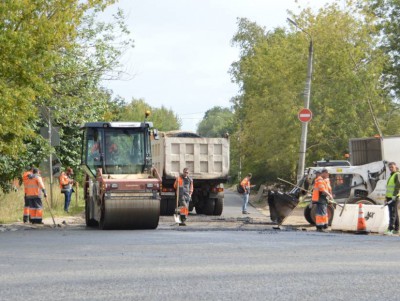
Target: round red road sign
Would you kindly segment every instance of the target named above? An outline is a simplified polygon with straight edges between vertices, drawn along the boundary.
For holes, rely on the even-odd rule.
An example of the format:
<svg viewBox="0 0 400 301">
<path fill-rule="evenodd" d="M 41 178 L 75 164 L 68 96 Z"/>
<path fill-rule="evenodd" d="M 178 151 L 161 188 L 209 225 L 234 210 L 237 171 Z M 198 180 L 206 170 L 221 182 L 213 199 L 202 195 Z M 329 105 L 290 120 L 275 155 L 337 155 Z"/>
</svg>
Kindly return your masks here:
<svg viewBox="0 0 400 301">
<path fill-rule="evenodd" d="M 312 118 L 312 114 L 311 110 L 307 109 L 308 108 L 304 108 L 300 110 L 298 114 L 298 119 L 302 122 L 309 122 Z"/>
</svg>

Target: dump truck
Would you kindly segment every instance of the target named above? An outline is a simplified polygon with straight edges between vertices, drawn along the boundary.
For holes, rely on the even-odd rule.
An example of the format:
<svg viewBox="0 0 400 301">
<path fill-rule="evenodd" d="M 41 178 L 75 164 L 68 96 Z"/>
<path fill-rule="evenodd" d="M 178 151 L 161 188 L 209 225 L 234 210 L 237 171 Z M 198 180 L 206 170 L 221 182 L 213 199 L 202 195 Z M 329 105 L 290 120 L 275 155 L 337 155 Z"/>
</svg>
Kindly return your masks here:
<svg viewBox="0 0 400 301">
<path fill-rule="evenodd" d="M 160 133 L 160 140 L 152 140 L 153 163 L 156 169 L 160 172 L 162 180 L 162 188 L 160 193 L 161 199 L 160 215 L 173 215 L 176 207 L 176 202 L 175 191 L 173 185 L 176 179 L 185 167 L 189 168 L 189 176 L 193 179 L 194 189 L 192 199 L 189 204 L 189 211 L 195 210 L 197 214 L 214 215 L 221 215 L 223 211 L 224 199 L 224 183 L 228 182 L 229 168 L 229 138 L 207 138 L 199 136 L 195 133 L 184 131 L 172 131 L 168 132 Z"/>
<path fill-rule="evenodd" d="M 159 195 L 161 184 L 161 178 L 157 171 L 152 165 L 151 140 L 158 137 L 156 130 L 152 130 L 152 122 L 93 122 L 87 123 L 81 127 L 83 131 L 81 165 L 86 174 L 84 186 L 85 208 L 85 215 L 86 225 L 90 227 L 99 226 L 100 229 L 155 229 L 158 225 L 160 213 L 160 200 Z"/>
</svg>

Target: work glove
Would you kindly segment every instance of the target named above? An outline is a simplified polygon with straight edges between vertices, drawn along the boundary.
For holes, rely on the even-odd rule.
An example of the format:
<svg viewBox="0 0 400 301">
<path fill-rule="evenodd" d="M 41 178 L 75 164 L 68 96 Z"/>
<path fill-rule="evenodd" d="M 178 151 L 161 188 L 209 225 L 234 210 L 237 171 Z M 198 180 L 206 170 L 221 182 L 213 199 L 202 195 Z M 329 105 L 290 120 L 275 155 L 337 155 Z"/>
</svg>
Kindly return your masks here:
<svg viewBox="0 0 400 301">
<path fill-rule="evenodd" d="M 47 194 L 45 193 L 44 192 L 44 197 L 47 198 Z"/>
</svg>

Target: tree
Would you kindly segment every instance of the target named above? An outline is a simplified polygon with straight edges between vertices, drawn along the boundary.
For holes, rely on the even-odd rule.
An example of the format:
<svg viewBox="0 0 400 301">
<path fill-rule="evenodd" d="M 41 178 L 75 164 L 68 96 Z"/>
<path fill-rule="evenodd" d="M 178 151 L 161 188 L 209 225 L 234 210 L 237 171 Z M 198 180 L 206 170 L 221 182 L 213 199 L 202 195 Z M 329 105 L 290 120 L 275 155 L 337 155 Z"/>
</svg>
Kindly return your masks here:
<svg viewBox="0 0 400 301">
<path fill-rule="evenodd" d="M 314 69 L 311 93 L 311 109 L 313 113 L 313 119 L 309 126 L 307 150 L 307 164 L 324 157 L 337 158 L 346 152 L 349 138 L 371 136 L 378 132 L 371 113 L 377 118 L 383 132 L 386 132 L 385 121 L 389 118 L 387 113 L 393 103 L 385 95 L 380 80 L 386 57 L 377 47 L 378 40 L 374 38 L 375 27 L 372 19 L 356 17 L 362 13 L 350 1 L 347 10 L 342 10 L 335 4 L 327 6 L 316 14 L 307 8 L 297 16 L 291 16 L 301 27 L 312 35 L 314 43 Z M 274 180 L 278 175 L 295 180 L 301 129 L 301 124 L 297 119 L 297 114 L 303 105 L 303 94 L 307 64 L 309 39 L 304 33 L 293 27 L 287 32 L 283 27 L 268 31 L 245 19 L 240 19 L 238 33 L 233 39 L 233 43 L 241 48 L 241 55 L 239 61 L 232 64 L 231 73 L 234 81 L 240 85 L 242 93 L 233 99 L 237 124 L 236 133 L 231 139 L 234 150 L 233 154 L 242 158 L 245 172 L 252 171 L 258 178 Z M 231 156 L 235 161 L 239 161 L 237 157 Z"/>
<path fill-rule="evenodd" d="M 102 88 L 100 83 L 102 79 L 118 75 L 118 59 L 124 48 L 132 46 L 132 40 L 123 38 L 130 33 L 126 29 L 122 12 L 116 15 L 114 25 L 95 22 L 95 17 L 115 0 L 93 0 L 89 1 L 67 0 L 36 0 L 32 1 L 14 0 L 0 3 L 0 42 L 0 94 L 3 117 L 0 121 L 0 177 L 3 181 L 18 176 L 27 163 L 36 165 L 51 152 L 46 142 L 39 136 L 39 128 L 45 124 L 38 111 L 51 110 L 54 124 L 61 127 L 60 133 L 62 144 L 57 149 L 58 154 L 65 165 L 77 166 L 79 162 L 80 138 L 78 131 L 80 125 L 89 120 L 112 120 L 119 100 L 112 100 L 110 92 Z"/>
<path fill-rule="evenodd" d="M 130 103 L 123 105 L 121 109 L 120 118 L 121 121 L 143 121 L 145 116 L 145 111 L 150 111 L 151 114 L 148 120 L 153 122 L 154 127 L 161 131 L 165 131 L 178 130 L 180 127 L 180 121 L 176 114 L 171 110 L 166 109 L 163 105 L 161 108 L 156 108 L 152 107 L 148 104 L 142 99 L 133 99 Z"/>
<path fill-rule="evenodd" d="M 388 118 L 383 122 L 388 134 L 398 134 L 398 125 L 400 121 L 400 106 L 399 102 L 400 92 L 400 58 L 399 54 L 400 48 L 400 38 L 399 34 L 400 30 L 400 23 L 399 19 L 400 11 L 400 1 L 396 0 L 361 0 L 360 3 L 364 9 L 364 12 L 372 18 L 376 18 L 377 28 L 378 29 L 375 34 L 379 41 L 379 48 L 388 55 L 384 71 L 381 79 L 383 83 L 385 94 L 393 100 L 392 104 L 388 109 Z"/>
<path fill-rule="evenodd" d="M 199 123 L 197 131 L 201 136 L 206 137 L 223 137 L 226 133 L 230 134 L 233 130 L 233 115 L 232 111 L 228 108 L 224 108 L 217 106 L 206 111 L 203 120 Z"/>
</svg>

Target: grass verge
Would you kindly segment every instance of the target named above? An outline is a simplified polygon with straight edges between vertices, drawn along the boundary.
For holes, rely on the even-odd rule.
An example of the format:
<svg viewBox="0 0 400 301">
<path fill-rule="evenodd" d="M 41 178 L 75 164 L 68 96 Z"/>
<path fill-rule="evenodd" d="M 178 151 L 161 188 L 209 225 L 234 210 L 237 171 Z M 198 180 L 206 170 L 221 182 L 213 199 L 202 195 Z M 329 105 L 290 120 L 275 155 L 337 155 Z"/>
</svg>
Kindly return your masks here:
<svg viewBox="0 0 400 301">
<path fill-rule="evenodd" d="M 75 193 L 72 194 L 71 201 L 68 214 L 64 212 L 64 194 L 61 193 L 57 184 L 53 184 L 53 193 L 51 199 L 50 189 L 49 185 L 45 183 L 47 194 L 47 203 L 44 198 L 42 199 L 43 207 L 43 218 L 50 218 L 51 216 L 49 208 L 49 205 L 54 216 L 55 217 L 59 217 L 79 214 L 84 211 L 84 206 L 83 189 L 74 187 Z M 0 193 L 0 224 L 6 224 L 18 222 L 22 222 L 23 218 L 24 196 L 24 190 L 21 186 L 18 190 L 5 194 Z"/>
</svg>

